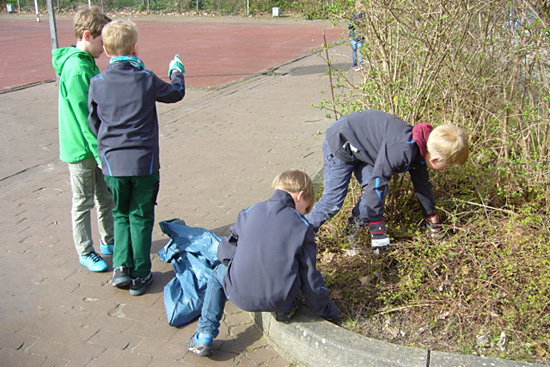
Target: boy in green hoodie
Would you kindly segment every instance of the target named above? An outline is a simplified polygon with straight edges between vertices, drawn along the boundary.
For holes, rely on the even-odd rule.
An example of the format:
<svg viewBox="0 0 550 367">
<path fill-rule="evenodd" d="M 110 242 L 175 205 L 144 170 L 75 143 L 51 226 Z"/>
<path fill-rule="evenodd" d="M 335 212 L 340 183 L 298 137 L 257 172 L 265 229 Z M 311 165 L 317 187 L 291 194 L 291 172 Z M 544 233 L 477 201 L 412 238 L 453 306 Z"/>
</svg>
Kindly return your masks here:
<svg viewBox="0 0 550 367">
<path fill-rule="evenodd" d="M 88 92 L 91 78 L 100 73 L 95 61 L 103 51 L 101 32 L 104 26 L 112 20 L 97 7 L 85 7 L 78 10 L 73 20 L 73 28 L 76 39 L 76 46 L 56 49 L 52 51 L 52 62 L 55 72 L 60 76 L 59 85 L 59 133 L 60 159 L 68 163 L 72 190 L 72 208 L 71 212 L 74 243 L 79 257 L 80 264 L 95 272 L 107 271 L 108 265 L 94 249 L 91 226 L 91 211 L 94 206 L 94 198 L 97 205 L 98 226 L 100 235 L 100 252 L 109 256 L 113 250 L 113 200 L 104 180 L 102 173 L 96 162 L 97 150 L 97 139 L 88 126 Z"/>
</svg>

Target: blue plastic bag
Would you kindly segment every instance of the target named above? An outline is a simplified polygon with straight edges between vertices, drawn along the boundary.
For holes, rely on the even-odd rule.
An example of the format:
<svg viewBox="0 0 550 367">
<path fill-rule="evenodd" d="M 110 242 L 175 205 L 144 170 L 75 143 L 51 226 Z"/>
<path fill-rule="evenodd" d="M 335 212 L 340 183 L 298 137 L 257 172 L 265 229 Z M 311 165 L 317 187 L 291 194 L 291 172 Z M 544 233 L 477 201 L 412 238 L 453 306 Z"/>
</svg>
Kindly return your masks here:
<svg viewBox="0 0 550 367">
<path fill-rule="evenodd" d="M 171 238 L 171 241 L 162 249 L 157 253 L 163 262 L 168 262 L 174 257 L 179 255 L 183 252 L 187 252 L 194 253 L 205 258 L 210 264 L 219 263 L 217 256 L 217 248 L 220 241 L 220 237 L 204 228 L 187 226 L 183 220 L 179 219 L 174 219 L 163 221 L 159 223 L 161 230 Z"/>
<path fill-rule="evenodd" d="M 213 268 L 220 263 L 216 256 L 220 237 L 204 228 L 186 226 L 184 221 L 177 219 L 160 222 L 161 230 L 171 238 L 166 246 L 158 252 L 159 258 L 165 262 L 171 262 L 176 276 L 164 287 L 164 302 L 168 323 L 172 326 L 182 326 L 192 321 L 200 315 L 207 283 Z"/>
</svg>

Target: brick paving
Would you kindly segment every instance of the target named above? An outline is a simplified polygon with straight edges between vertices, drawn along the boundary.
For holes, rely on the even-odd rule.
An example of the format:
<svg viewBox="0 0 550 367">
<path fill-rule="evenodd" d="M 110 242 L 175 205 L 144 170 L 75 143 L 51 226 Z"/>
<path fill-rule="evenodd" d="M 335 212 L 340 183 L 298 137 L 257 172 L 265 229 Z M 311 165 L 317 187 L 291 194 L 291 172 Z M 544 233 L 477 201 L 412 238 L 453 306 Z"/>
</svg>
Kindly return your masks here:
<svg viewBox="0 0 550 367">
<path fill-rule="evenodd" d="M 169 327 L 164 313 L 163 287 L 173 276 L 171 266 L 160 261 L 155 253 L 167 243 L 167 237 L 155 226 L 152 252 L 154 281 L 144 296 L 135 297 L 110 285 L 110 273 L 91 273 L 78 264 L 70 229 L 70 185 L 67 165 L 57 159 L 58 152 L 56 115 L 57 87 L 53 82 L 0 95 L 0 113 L 4 130 L 0 138 L 0 233 L 3 241 L 0 250 L 0 365 L 12 367 L 53 366 L 99 366 L 112 365 L 137 367 L 204 366 L 289 366 L 288 362 L 274 350 L 254 327 L 248 314 L 228 303 L 219 337 L 214 342 L 215 353 L 212 359 L 198 358 L 186 351 L 185 343 L 196 328 L 196 321 L 180 328 Z M 330 94 L 324 63 L 319 54 L 312 54 L 276 69 L 218 89 L 190 89 L 183 102 L 173 105 L 158 105 L 161 129 L 161 186 L 156 213 L 157 221 L 179 217 L 192 226 L 200 226 L 223 235 L 242 209 L 271 195 L 270 183 L 274 176 L 285 169 L 300 168 L 314 176 L 320 168 L 322 134 L 330 121 L 321 110 L 311 107 Z M 340 62 L 337 66 L 347 69 L 349 61 L 348 48 L 343 46 L 331 49 Z M 104 258 L 111 266 L 111 257 Z"/>
</svg>

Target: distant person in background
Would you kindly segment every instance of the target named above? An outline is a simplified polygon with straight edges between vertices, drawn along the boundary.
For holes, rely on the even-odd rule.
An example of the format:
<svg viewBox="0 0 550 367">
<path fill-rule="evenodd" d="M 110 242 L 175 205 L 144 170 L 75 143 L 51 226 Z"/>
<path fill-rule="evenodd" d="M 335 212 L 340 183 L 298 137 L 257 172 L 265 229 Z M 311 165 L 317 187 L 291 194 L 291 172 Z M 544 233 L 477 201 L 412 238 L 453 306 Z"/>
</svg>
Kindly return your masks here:
<svg viewBox="0 0 550 367">
<path fill-rule="evenodd" d="M 352 49 L 352 67 L 355 71 L 359 71 L 363 68 L 362 64 L 363 62 L 363 57 L 360 49 L 364 44 L 364 37 L 357 31 L 356 26 L 354 22 L 358 21 L 364 18 L 363 6 L 359 0 L 355 4 L 355 9 L 356 11 L 352 19 L 352 23 L 350 23 L 348 27 L 349 31 L 350 44 Z"/>
<path fill-rule="evenodd" d="M 94 251 L 91 224 L 91 211 L 94 206 L 94 198 L 97 205 L 98 226 L 100 235 L 100 249 L 102 254 L 109 255 L 113 254 L 113 201 L 96 160 L 97 154 L 97 139 L 88 126 L 88 94 L 91 78 L 100 72 L 95 60 L 103 53 L 102 28 L 112 20 L 100 11 L 98 7 L 84 7 L 78 11 L 73 20 L 73 27 L 76 40 L 76 46 L 54 49 L 52 53 L 52 62 L 55 72 L 60 76 L 58 106 L 60 159 L 68 163 L 72 193 L 72 229 L 75 247 L 79 257 L 80 264 L 94 272 L 102 272 L 107 270 L 108 266 L 101 256 Z"/>
</svg>

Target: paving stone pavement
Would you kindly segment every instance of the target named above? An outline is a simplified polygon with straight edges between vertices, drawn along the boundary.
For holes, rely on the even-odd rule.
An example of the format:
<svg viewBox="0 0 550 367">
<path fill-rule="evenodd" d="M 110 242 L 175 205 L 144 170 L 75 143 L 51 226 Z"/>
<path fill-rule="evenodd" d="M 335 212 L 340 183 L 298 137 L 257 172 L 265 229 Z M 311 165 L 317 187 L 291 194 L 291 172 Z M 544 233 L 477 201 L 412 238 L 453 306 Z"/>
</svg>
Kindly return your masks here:
<svg viewBox="0 0 550 367">
<path fill-rule="evenodd" d="M 154 281 L 144 296 L 134 297 L 110 285 L 110 273 L 90 273 L 79 265 L 70 230 L 70 185 L 67 165 L 58 160 L 57 123 L 57 86 L 51 83 L 0 95 L 0 114 L 4 131 L 0 139 L 0 232 L 2 240 L 0 247 L 0 366 L 101 366 L 110 365 L 140 367 L 203 366 L 289 366 L 288 362 L 273 349 L 251 323 L 249 314 L 228 303 L 219 336 L 214 343 L 215 353 L 212 359 L 198 358 L 186 351 L 185 344 L 195 330 L 196 321 L 180 328 L 169 327 L 164 311 L 163 287 L 173 276 L 171 266 L 160 261 L 155 254 L 168 240 L 156 225 L 152 250 Z M 172 105 L 158 105 L 161 135 L 161 186 L 156 213 L 157 222 L 177 217 L 185 220 L 188 225 L 203 227 L 223 235 L 242 209 L 271 195 L 270 183 L 276 174 L 289 168 L 300 168 L 314 176 L 322 165 L 321 151 L 322 133 L 332 120 L 326 117 L 326 112 L 311 106 L 331 96 L 323 59 L 316 53 L 281 66 L 276 69 L 218 89 L 190 89 L 182 102 Z M 340 68 L 347 68 L 349 61 L 347 46 L 331 48 Z M 111 265 L 110 257 L 104 258 Z"/>
</svg>

